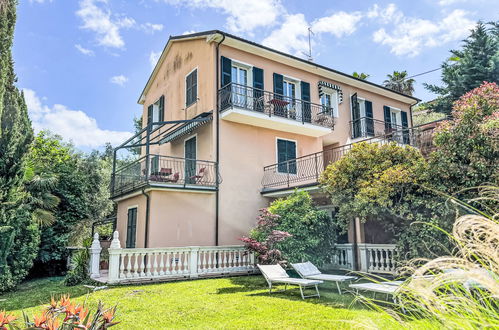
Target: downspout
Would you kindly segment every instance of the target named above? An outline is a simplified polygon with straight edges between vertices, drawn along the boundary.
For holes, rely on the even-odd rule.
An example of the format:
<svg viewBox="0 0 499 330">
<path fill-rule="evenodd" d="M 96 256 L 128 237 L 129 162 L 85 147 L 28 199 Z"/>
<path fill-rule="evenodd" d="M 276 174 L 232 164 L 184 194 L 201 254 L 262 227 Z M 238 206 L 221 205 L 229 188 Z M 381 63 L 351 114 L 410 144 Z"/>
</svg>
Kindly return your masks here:
<svg viewBox="0 0 499 330">
<path fill-rule="evenodd" d="M 146 211 L 145 228 L 144 247 L 145 248 L 149 247 L 148 246 L 149 234 L 149 228 L 150 208 L 150 196 L 145 192 L 145 188 L 143 188 L 141 192 L 146 198 Z"/>
<path fill-rule="evenodd" d="M 354 270 L 360 270 L 360 265 L 359 261 L 360 257 L 360 253 L 358 247 L 357 234 L 357 217 L 355 217 L 353 221 L 353 233 L 354 231 L 353 239 L 353 244 L 352 249 L 354 258 L 352 267 L 353 265 Z"/>
<path fill-rule="evenodd" d="M 219 62 L 219 48 L 225 39 L 225 35 L 222 33 L 222 39 L 217 43 L 216 48 L 216 109 L 215 113 L 216 131 L 216 176 L 215 209 L 215 246 L 219 246 L 219 182 L 219 176 L 220 144 L 220 134 L 219 101 L 219 84 L 220 86 L 219 77 L 220 73 Z"/>
</svg>

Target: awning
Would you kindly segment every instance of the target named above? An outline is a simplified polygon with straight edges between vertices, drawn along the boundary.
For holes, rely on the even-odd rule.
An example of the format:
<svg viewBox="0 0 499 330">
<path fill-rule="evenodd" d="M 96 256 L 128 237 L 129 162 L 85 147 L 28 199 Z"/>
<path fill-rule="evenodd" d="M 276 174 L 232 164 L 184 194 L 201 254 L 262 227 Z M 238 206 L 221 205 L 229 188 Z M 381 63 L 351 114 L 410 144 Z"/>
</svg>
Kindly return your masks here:
<svg viewBox="0 0 499 330">
<path fill-rule="evenodd" d="M 205 112 L 193 118 L 198 120 L 203 119 L 204 120 L 187 123 L 175 129 L 171 132 L 165 135 L 159 142 L 160 146 L 162 144 L 168 143 L 185 135 L 189 134 L 196 129 L 201 126 L 211 121 L 212 119 L 212 112 Z"/>
</svg>

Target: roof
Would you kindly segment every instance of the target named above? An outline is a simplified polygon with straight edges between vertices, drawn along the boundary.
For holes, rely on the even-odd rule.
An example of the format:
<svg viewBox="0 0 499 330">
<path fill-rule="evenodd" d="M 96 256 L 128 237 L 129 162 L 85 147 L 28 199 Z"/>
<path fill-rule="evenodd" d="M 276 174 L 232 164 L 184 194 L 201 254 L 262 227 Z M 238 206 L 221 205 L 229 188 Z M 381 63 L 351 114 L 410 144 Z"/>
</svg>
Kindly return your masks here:
<svg viewBox="0 0 499 330">
<path fill-rule="evenodd" d="M 281 56 L 283 56 L 293 61 L 297 61 L 298 63 L 324 70 L 335 74 L 357 84 L 363 85 L 383 91 L 398 96 L 398 98 L 402 97 L 407 99 L 409 103 L 413 105 L 421 101 L 420 99 L 390 89 L 378 84 L 365 80 L 360 79 L 348 74 L 319 64 L 288 54 L 254 42 L 225 32 L 220 30 L 210 30 L 201 32 L 183 35 L 171 36 L 166 44 L 160 57 L 143 90 L 139 98 L 138 103 L 142 101 L 144 96 L 157 73 L 165 57 L 168 50 L 173 42 L 177 41 L 198 39 L 212 36 L 211 41 L 218 41 L 216 35 L 220 36 L 220 40 L 232 39 L 232 40 L 244 43 L 275 54 Z"/>
</svg>

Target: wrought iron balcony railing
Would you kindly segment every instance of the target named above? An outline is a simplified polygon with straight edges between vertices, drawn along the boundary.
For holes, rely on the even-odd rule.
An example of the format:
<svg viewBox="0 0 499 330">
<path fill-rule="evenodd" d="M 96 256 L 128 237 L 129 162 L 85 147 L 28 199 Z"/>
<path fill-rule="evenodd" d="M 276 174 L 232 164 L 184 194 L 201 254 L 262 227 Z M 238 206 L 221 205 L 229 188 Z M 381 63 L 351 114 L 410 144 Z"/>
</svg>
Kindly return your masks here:
<svg viewBox="0 0 499 330">
<path fill-rule="evenodd" d="M 177 188 L 201 188 L 214 189 L 217 185 L 217 176 L 216 163 L 209 161 L 183 158 L 150 154 L 149 157 L 144 156 L 134 161 L 124 164 L 112 174 L 111 196 L 116 196 L 136 189 L 149 184 L 155 184 L 173 186 Z M 151 162 L 147 168 L 147 158 Z"/>
<path fill-rule="evenodd" d="M 312 185 L 317 184 L 320 176 L 329 164 L 336 162 L 344 155 L 351 150 L 355 143 L 341 146 L 289 160 L 264 167 L 264 173 L 262 181 L 263 188 L 263 192 L 294 187 Z M 404 144 L 419 148 L 424 156 L 434 150 L 433 139 L 433 134 L 434 126 L 425 125 L 420 127 L 396 131 L 367 139 L 361 142 L 383 144 L 395 142 L 399 144 Z"/>
<path fill-rule="evenodd" d="M 262 90 L 239 84 L 231 83 L 219 89 L 219 109 L 222 111 L 235 107 L 264 114 L 270 117 L 276 117 L 289 119 L 303 124 L 307 123 L 329 128 L 334 128 L 334 122 L 333 109 L 329 107 L 294 98 L 292 98 L 271 92 Z"/>
<path fill-rule="evenodd" d="M 352 121 L 350 121 L 350 135 L 352 139 L 361 138 L 365 138 L 385 135 L 388 134 L 392 134 L 397 131 L 401 131 L 405 128 L 402 126 L 367 117 L 362 117 Z"/>
</svg>

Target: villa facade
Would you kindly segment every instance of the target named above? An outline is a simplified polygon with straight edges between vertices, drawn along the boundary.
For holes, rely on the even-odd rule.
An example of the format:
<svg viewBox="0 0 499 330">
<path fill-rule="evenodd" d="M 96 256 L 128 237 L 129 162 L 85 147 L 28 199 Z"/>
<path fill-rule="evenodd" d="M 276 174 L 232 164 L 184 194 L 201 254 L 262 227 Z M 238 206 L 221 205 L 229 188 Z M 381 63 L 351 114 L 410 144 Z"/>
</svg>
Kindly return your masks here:
<svg viewBox="0 0 499 330">
<path fill-rule="evenodd" d="M 111 197 L 117 204 L 117 226 L 122 248 L 142 248 L 233 245 L 254 226 L 259 209 L 268 206 L 273 199 L 288 196 L 296 187 L 308 190 L 320 207 L 334 211 L 316 183 L 319 175 L 329 163 L 337 160 L 355 143 L 363 140 L 380 141 L 380 135 L 403 145 L 412 142 L 407 130 L 412 127 L 411 108 L 419 100 L 326 67 L 263 46 L 220 31 L 207 32 L 171 37 L 138 100 L 143 107 L 143 130 L 115 151 L 134 149 L 141 155 L 137 161 L 123 163 L 115 160 Z M 343 243 L 381 243 L 365 234 L 361 223 L 354 225 Z"/>
</svg>

